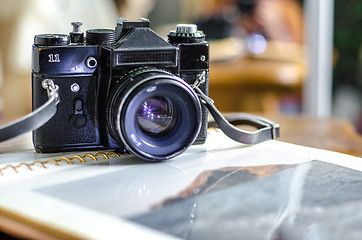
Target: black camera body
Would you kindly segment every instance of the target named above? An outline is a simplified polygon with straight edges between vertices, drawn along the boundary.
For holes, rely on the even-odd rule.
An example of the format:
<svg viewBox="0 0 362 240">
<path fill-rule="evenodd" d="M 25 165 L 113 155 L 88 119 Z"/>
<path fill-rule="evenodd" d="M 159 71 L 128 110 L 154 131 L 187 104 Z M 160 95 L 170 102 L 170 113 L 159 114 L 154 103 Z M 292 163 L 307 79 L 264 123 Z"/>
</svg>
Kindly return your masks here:
<svg viewBox="0 0 362 240">
<path fill-rule="evenodd" d="M 118 18 L 115 30 L 107 29 L 91 29 L 86 31 L 86 39 L 79 28 L 82 23 L 72 22 L 73 30 L 69 35 L 55 34 L 43 34 L 35 36 L 32 54 L 32 94 L 33 109 L 39 108 L 47 99 L 47 94 L 41 83 L 46 79 L 51 79 L 59 88 L 60 102 L 55 116 L 43 126 L 33 132 L 33 143 L 37 152 L 53 152 L 96 149 L 115 149 L 122 152 L 129 151 L 147 160 L 156 161 L 169 159 L 181 153 L 191 145 L 204 143 L 207 133 L 207 109 L 200 101 L 192 86 L 196 82 L 200 83 L 199 87 L 207 96 L 208 92 L 209 58 L 209 46 L 203 33 L 197 30 L 196 25 L 186 24 L 177 25 L 176 31 L 171 31 L 166 41 L 150 29 L 148 19 L 133 22 Z"/>
</svg>

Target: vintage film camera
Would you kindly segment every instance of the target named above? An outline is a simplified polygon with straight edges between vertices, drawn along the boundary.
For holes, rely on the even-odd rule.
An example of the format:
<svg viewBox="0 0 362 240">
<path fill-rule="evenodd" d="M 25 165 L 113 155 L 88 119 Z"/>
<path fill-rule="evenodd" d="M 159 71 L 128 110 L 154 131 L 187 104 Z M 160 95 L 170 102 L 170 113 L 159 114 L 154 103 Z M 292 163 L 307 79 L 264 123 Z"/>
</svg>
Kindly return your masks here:
<svg viewBox="0 0 362 240">
<path fill-rule="evenodd" d="M 47 100 L 47 95 L 42 86 L 44 80 L 49 79 L 59 86 L 60 102 L 55 116 L 43 126 L 33 132 L 33 142 L 37 152 L 53 152 L 89 149 L 116 149 L 120 151 L 129 151 L 146 160 L 157 161 L 169 159 L 181 153 L 191 145 L 205 143 L 207 127 L 207 109 L 201 103 L 192 86 L 196 81 L 203 93 L 208 94 L 209 57 L 209 46 L 202 31 L 197 30 L 197 25 L 185 24 L 177 25 L 176 30 L 169 33 L 167 42 L 149 28 L 150 23 L 146 18 L 135 22 L 119 18 L 115 30 L 107 29 L 91 29 L 86 31 L 86 37 L 80 30 L 81 22 L 72 22 L 73 30 L 69 35 L 57 34 L 43 34 L 35 36 L 32 54 L 32 77 L 33 109 L 37 108 Z"/>
</svg>

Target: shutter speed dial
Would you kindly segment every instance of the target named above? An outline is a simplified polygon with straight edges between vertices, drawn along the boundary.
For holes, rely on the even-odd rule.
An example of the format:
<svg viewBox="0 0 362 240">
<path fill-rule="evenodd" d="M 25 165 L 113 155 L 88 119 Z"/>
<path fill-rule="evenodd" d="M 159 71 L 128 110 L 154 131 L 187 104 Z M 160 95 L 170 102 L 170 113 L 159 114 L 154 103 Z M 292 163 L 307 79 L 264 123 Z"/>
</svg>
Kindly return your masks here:
<svg viewBox="0 0 362 240">
<path fill-rule="evenodd" d="M 34 39 L 34 44 L 38 46 L 65 46 L 69 44 L 70 42 L 70 38 L 68 35 L 62 34 L 38 34 L 40 35 L 36 35 Z"/>
</svg>

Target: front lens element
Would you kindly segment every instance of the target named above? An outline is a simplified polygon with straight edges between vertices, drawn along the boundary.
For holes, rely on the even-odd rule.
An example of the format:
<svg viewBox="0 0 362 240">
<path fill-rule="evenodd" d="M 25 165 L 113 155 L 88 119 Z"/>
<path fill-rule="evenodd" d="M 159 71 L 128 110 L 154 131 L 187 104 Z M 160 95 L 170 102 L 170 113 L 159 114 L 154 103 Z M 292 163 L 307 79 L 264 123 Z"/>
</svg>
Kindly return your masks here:
<svg viewBox="0 0 362 240">
<path fill-rule="evenodd" d="M 152 97 L 145 100 L 139 107 L 137 113 L 137 121 L 140 128 L 143 132 L 150 136 L 162 136 L 170 132 L 173 128 L 175 124 L 176 120 L 176 112 L 170 100 L 164 97 Z"/>
</svg>

